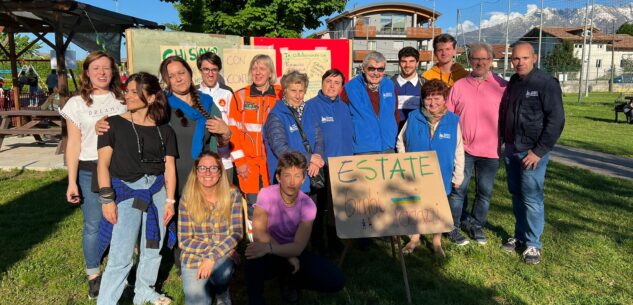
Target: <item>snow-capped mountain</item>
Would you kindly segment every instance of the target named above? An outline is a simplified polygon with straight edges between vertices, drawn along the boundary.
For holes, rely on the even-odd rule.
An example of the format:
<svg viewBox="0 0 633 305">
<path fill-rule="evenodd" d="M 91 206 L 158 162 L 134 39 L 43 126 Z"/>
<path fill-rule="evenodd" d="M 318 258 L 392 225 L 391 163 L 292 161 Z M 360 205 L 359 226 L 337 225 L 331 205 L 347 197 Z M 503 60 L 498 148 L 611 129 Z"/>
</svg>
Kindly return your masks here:
<svg viewBox="0 0 633 305">
<path fill-rule="evenodd" d="M 614 21 L 616 30 L 622 24 L 626 22 L 633 22 L 633 2 L 617 7 L 613 6 L 595 5 L 595 10 L 593 14 L 593 26 L 606 33 L 612 33 Z M 544 27 L 583 27 L 585 20 L 585 7 L 580 8 L 545 8 L 543 11 L 543 23 Z M 531 29 L 540 25 L 540 11 L 536 5 L 529 5 L 525 14 L 512 13 L 510 21 L 509 34 L 511 44 Z M 505 38 L 506 26 L 505 15 L 485 20 L 482 24 L 482 40 L 491 43 L 505 43 Z M 463 26 L 465 33 L 462 33 L 461 26 L 457 33 L 460 43 L 465 39 L 466 43 L 472 42 L 476 42 L 478 38 L 478 29 L 473 26 L 473 21 L 464 21 Z M 589 5 L 587 24 L 590 25 L 592 14 L 592 7 Z"/>
</svg>

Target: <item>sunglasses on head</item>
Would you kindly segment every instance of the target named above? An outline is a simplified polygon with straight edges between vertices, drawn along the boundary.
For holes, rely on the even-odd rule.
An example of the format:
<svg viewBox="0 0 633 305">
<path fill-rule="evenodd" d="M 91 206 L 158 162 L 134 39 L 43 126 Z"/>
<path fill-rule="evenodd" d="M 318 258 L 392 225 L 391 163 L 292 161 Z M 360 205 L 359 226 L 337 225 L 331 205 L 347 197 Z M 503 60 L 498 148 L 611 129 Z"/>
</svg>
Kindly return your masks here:
<svg viewBox="0 0 633 305">
<path fill-rule="evenodd" d="M 375 71 L 379 72 L 383 72 L 385 71 L 385 67 L 376 67 L 368 66 L 367 69 L 369 72 L 373 72 Z"/>
</svg>

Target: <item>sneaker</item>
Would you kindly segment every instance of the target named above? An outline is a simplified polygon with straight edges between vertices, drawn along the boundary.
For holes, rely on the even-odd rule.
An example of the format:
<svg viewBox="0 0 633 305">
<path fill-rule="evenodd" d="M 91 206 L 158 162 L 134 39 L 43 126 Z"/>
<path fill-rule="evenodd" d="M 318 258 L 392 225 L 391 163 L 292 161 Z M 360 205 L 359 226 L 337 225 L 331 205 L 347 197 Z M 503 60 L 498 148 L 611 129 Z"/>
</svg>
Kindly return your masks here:
<svg viewBox="0 0 633 305">
<path fill-rule="evenodd" d="M 89 299 L 95 299 L 98 297 L 100 288 L 101 275 L 98 275 L 98 276 L 88 281 L 89 288 L 88 293 Z"/>
<path fill-rule="evenodd" d="M 168 297 L 162 294 L 159 297 L 150 303 L 153 305 L 170 305 L 172 302 L 171 298 Z"/>
<path fill-rule="evenodd" d="M 541 254 L 540 250 L 534 247 L 530 246 L 523 252 L 522 256 L 525 263 L 534 265 L 540 263 L 541 258 Z"/>
<path fill-rule="evenodd" d="M 514 238 L 509 238 L 502 246 L 503 251 L 512 252 L 516 251 L 522 247 L 523 242 Z"/>
<path fill-rule="evenodd" d="M 487 244 L 487 240 L 484 233 L 483 228 L 479 226 L 473 226 L 469 232 L 470 232 L 470 237 L 476 241 L 481 245 L 485 245 Z"/>
<path fill-rule="evenodd" d="M 449 231 L 448 235 L 449 239 L 454 243 L 459 246 L 463 246 L 469 244 L 469 240 L 463 236 L 459 230 L 460 229 L 454 228 L 453 229 L 450 233 Z"/>
<path fill-rule="evenodd" d="M 228 288 L 226 291 L 220 294 L 216 294 L 216 305 L 232 305 L 232 304 L 229 291 Z"/>
</svg>

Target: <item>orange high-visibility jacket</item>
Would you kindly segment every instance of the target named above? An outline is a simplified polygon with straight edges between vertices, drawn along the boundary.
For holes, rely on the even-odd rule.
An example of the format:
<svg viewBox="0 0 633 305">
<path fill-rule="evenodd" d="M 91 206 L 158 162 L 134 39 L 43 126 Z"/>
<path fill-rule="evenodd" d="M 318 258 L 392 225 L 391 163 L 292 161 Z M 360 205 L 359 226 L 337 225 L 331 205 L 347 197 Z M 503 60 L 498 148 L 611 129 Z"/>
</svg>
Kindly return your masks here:
<svg viewBox="0 0 633 305">
<path fill-rule="evenodd" d="M 239 167 L 245 164 L 249 164 L 250 172 L 247 181 L 243 181 L 240 176 L 240 187 L 244 193 L 257 193 L 259 190 L 259 177 L 262 176 L 263 186 L 267 186 L 269 181 L 266 163 L 266 152 L 263 139 L 262 130 L 269 113 L 273 108 L 277 100 L 281 99 L 281 87 L 277 85 L 270 86 L 268 90 L 263 93 L 257 90 L 253 84 L 235 92 L 229 113 L 229 126 L 232 132 L 231 142 L 232 148 L 231 155 L 236 166 Z M 252 168 L 254 164 L 258 169 Z"/>
</svg>

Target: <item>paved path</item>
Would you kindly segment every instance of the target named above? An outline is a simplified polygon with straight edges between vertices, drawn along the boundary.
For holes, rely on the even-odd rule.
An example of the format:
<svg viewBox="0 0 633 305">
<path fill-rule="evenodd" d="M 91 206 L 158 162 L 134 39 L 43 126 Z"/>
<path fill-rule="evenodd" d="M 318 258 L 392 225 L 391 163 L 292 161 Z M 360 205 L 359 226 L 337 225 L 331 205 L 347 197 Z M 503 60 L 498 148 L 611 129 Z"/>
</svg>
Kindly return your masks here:
<svg viewBox="0 0 633 305">
<path fill-rule="evenodd" d="M 5 138 L 0 149 L 0 169 L 12 169 L 16 168 L 20 169 L 43 170 L 57 169 L 58 168 L 65 169 L 63 155 L 55 155 L 57 141 L 47 141 L 43 144 L 38 144 L 32 136 L 19 137 L 13 136 Z"/>
<path fill-rule="evenodd" d="M 0 169 L 9 169 L 18 168 L 22 169 L 45 170 L 56 168 L 65 168 L 64 164 L 63 155 L 55 155 L 55 151 L 57 142 L 48 142 L 42 145 L 36 143 L 32 136 L 24 137 L 6 137 L 0 151 Z M 581 149 L 557 145 L 551 154 L 551 159 L 557 162 L 586 169 L 600 174 L 617 177 L 633 181 L 633 159 L 622 157 Z"/>
<path fill-rule="evenodd" d="M 551 154 L 551 160 L 567 165 L 583 168 L 599 174 L 621 178 L 633 181 L 633 159 L 582 149 L 558 145 L 557 144 Z"/>
</svg>

